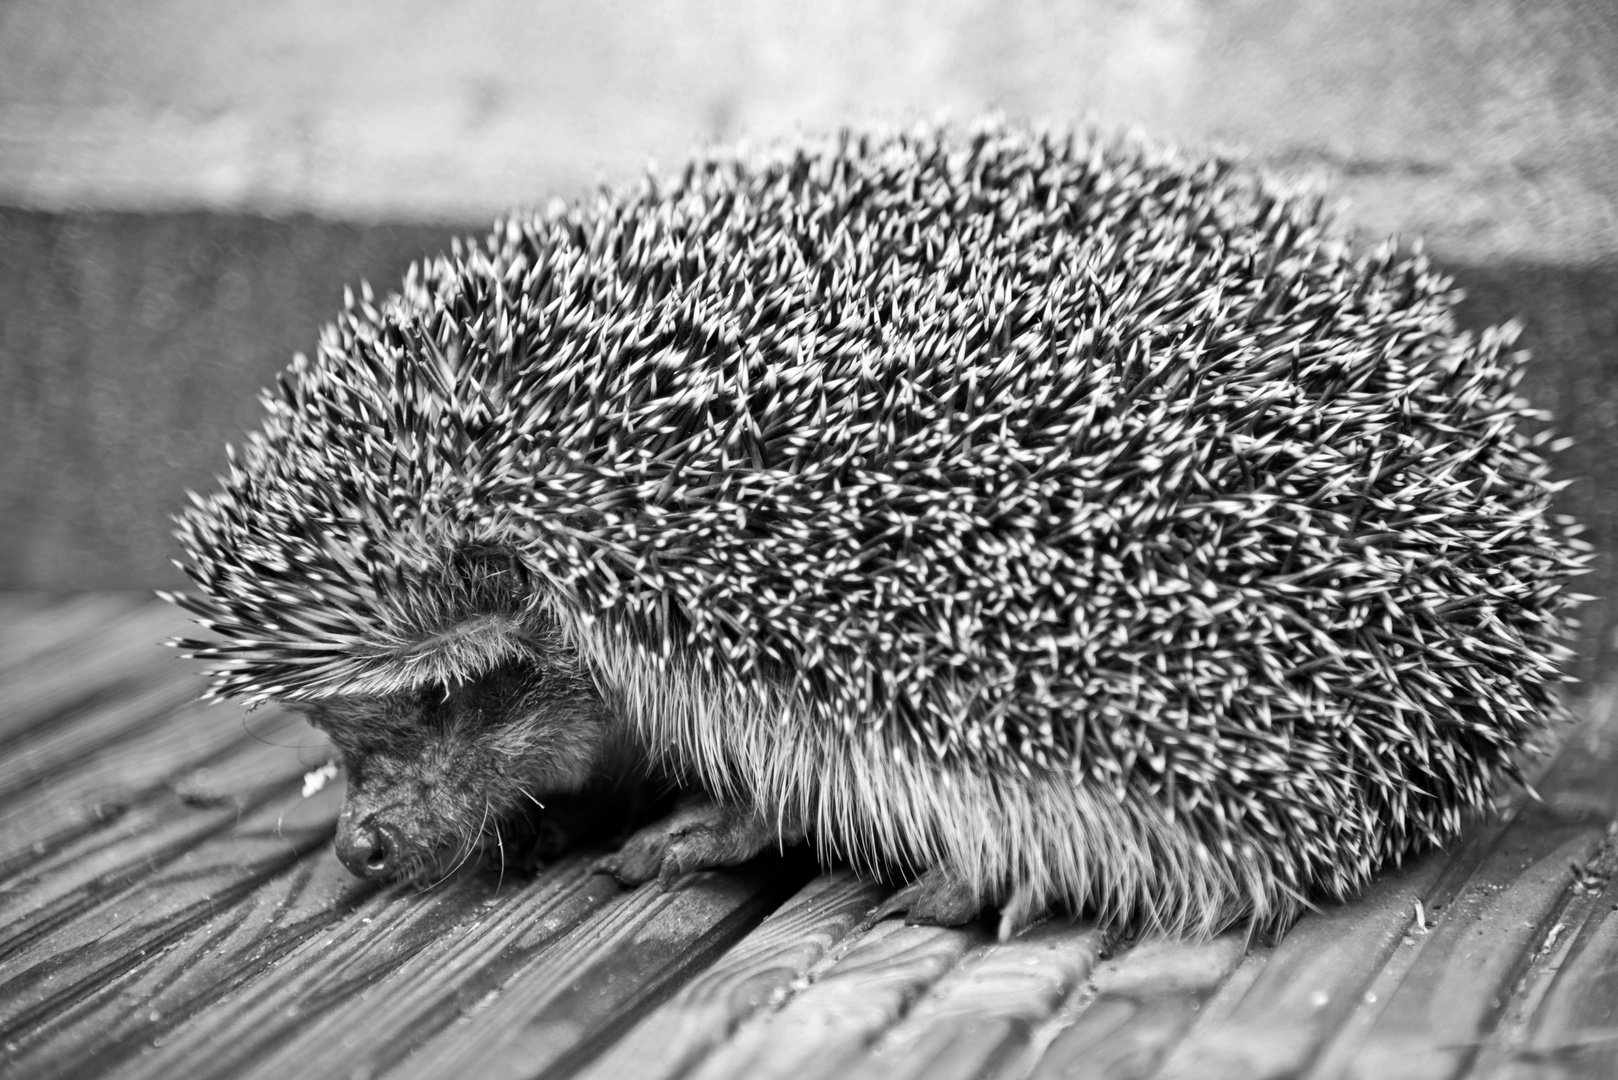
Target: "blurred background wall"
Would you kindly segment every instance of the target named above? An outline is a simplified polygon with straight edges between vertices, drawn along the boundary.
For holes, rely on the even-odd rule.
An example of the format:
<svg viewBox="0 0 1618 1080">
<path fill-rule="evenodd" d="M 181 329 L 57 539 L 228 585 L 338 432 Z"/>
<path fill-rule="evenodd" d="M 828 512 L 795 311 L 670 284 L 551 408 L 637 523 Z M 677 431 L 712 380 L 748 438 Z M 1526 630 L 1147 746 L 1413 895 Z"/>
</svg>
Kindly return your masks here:
<svg viewBox="0 0 1618 1080">
<path fill-rule="evenodd" d="M 650 158 L 671 164 L 702 140 L 764 140 L 874 117 L 899 120 L 1000 110 L 1012 118 L 1100 119 L 1328 182 L 1366 238 L 1423 236 L 1439 263 L 1469 291 L 1462 319 L 1474 327 L 1517 315 L 1535 357 L 1524 392 L 1580 441 L 1557 464 L 1575 483 L 1563 496 L 1602 552 L 1582 644 L 1584 670 L 1614 650 L 1618 491 L 1618 4 L 1610 0 L 1064 0 L 458 0 L 258 0 L 0 0 L 0 587 L 57 590 L 178 585 L 166 515 L 220 466 L 222 445 L 256 422 L 255 394 L 297 349 L 310 349 L 348 282 L 394 283 L 408 264 L 505 209 L 632 178 Z"/>
</svg>

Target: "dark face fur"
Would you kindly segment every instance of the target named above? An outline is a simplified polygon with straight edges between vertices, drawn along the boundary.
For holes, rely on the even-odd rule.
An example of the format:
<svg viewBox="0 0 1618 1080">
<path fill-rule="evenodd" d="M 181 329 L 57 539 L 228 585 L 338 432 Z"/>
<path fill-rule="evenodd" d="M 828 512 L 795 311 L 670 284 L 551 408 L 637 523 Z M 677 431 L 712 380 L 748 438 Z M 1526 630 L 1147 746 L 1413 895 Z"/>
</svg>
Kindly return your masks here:
<svg viewBox="0 0 1618 1080">
<path fill-rule="evenodd" d="M 609 712 L 581 665 L 509 662 L 460 685 L 431 685 L 413 692 L 377 697 L 335 697 L 301 705 L 313 723 L 328 733 L 343 756 L 349 786 L 336 837 L 336 851 L 349 870 L 362 877 L 395 877 L 429 883 L 497 849 L 503 860 L 540 813 L 540 805 L 581 790 L 623 768 Z"/>
</svg>

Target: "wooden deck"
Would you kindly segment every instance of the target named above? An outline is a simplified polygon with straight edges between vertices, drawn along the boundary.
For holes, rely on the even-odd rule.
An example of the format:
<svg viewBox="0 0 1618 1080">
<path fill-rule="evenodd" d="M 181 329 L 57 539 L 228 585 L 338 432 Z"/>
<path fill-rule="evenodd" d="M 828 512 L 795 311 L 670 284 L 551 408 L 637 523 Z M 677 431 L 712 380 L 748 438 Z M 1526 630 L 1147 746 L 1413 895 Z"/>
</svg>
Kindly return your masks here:
<svg viewBox="0 0 1618 1080">
<path fill-rule="evenodd" d="M 573 856 L 538 876 L 471 875 L 426 892 L 359 882 L 342 870 L 329 847 L 342 783 L 304 797 L 305 775 L 329 758 L 320 735 L 285 713 L 198 705 L 195 670 L 153 645 L 184 625 L 175 610 L 134 596 L 90 595 L 53 601 L 19 595 L 0 599 L 0 1069 L 4 1077 L 664 1078 L 1283 1077 L 1618 1077 L 1618 723 L 1613 692 L 1592 693 L 1580 706 L 1582 722 L 1536 785 L 1543 801 L 1518 799 L 1504 819 L 1476 827 L 1465 842 L 1386 876 L 1361 901 L 1309 915 L 1279 943 L 1119 941 L 1082 924 L 1045 924 L 998 945 L 980 928 L 949 930 L 867 920 L 884 889 L 791 857 L 693 877 L 671 890 L 624 890 Z"/>
</svg>

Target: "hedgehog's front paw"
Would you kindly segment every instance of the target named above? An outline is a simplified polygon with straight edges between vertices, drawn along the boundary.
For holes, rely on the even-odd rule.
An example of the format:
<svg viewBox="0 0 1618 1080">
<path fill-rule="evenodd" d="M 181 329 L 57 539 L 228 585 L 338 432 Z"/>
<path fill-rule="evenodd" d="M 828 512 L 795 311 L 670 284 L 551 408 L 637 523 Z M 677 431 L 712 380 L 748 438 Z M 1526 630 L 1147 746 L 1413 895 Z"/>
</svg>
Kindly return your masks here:
<svg viewBox="0 0 1618 1080">
<path fill-rule="evenodd" d="M 696 796 L 682 803 L 669 816 L 634 833 L 618 852 L 598 860 L 593 867 L 596 872 L 609 873 L 622 883 L 633 887 L 657 877 L 667 882 L 680 874 L 712 867 L 734 865 L 749 860 L 766 849 L 799 840 L 801 836 L 772 827 L 752 807 L 737 807 L 713 802 L 705 796 Z"/>
<path fill-rule="evenodd" d="M 944 867 L 934 867 L 890 896 L 873 914 L 876 920 L 903 913 L 908 924 L 956 926 L 976 920 L 982 911 L 983 902 L 960 875 Z"/>
</svg>

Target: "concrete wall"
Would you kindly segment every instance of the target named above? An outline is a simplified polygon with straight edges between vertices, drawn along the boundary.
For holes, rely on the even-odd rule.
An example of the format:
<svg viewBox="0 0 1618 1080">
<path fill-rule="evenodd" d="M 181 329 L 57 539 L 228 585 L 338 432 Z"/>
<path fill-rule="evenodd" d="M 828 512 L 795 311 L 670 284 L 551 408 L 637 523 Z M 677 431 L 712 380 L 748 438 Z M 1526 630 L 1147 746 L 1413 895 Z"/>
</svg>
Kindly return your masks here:
<svg viewBox="0 0 1618 1080">
<path fill-rule="evenodd" d="M 1590 259 L 1617 251 L 1618 12 L 1611 0 L 795 0 L 459 0 L 287 0 L 235 4 L 213 0 L 13 0 L 0 8 L 0 198 L 25 206 L 306 212 L 363 220 L 480 220 L 502 209 L 631 175 L 650 157 L 671 161 L 700 139 L 767 138 L 870 116 L 969 115 L 992 107 L 1016 116 L 1075 117 L 1089 112 L 1191 143 L 1228 142 L 1270 162 L 1331 175 L 1374 231 L 1425 232 L 1447 255 Z"/>
<path fill-rule="evenodd" d="M 1131 123 L 1191 145 L 1235 148 L 1263 166 L 1316 175 L 1347 199 L 1366 235 L 1418 235 L 1473 294 L 1462 314 L 1473 325 L 1520 315 L 1536 358 L 1526 390 L 1581 442 L 1560 464 L 1579 479 L 1566 504 L 1590 522 L 1603 553 L 1585 655 L 1593 657 L 1615 614 L 1611 554 L 1618 546 L 1618 218 L 1618 3 L 1602 0 L 800 0 L 538 0 L 374 0 L 223 3 L 218 0 L 11 0 L 0 5 L 0 586 L 62 588 L 175 583 L 164 520 L 186 486 L 207 485 L 223 443 L 254 421 L 253 395 L 334 309 L 344 281 L 395 281 L 406 263 L 505 208 L 632 176 L 648 158 L 674 163 L 695 141 L 771 137 L 863 119 L 979 113 Z"/>
</svg>

